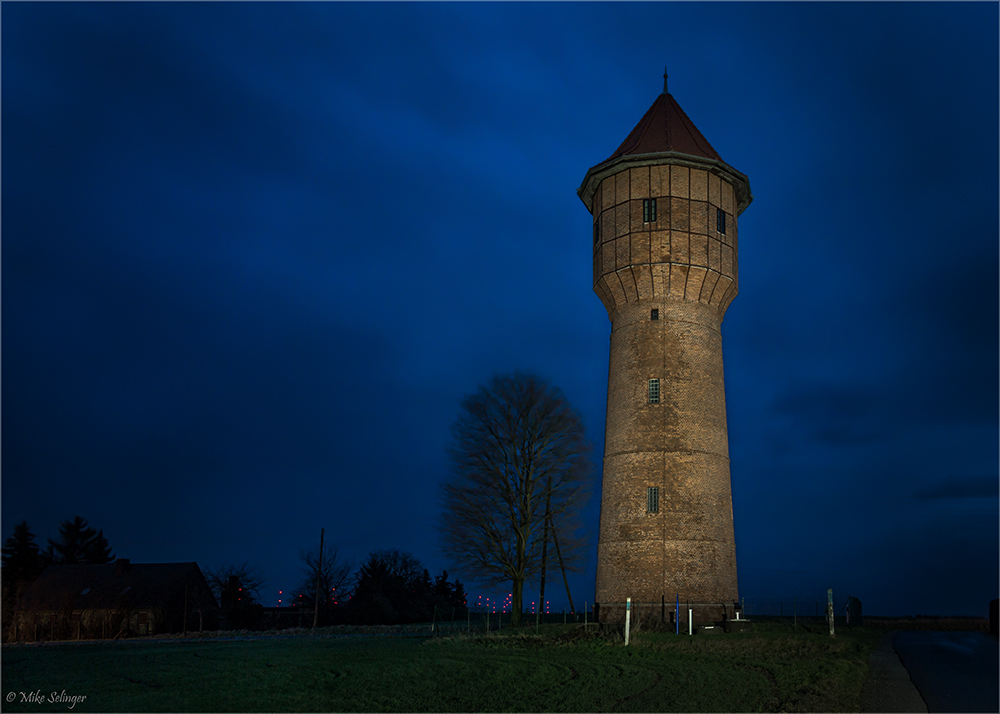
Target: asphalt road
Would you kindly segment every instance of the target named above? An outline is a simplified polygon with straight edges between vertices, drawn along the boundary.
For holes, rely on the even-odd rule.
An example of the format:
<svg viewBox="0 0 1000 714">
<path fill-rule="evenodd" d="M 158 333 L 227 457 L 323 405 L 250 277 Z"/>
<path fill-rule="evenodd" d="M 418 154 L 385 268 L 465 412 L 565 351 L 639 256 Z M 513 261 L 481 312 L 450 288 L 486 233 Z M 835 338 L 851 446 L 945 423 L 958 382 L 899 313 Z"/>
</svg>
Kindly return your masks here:
<svg viewBox="0 0 1000 714">
<path fill-rule="evenodd" d="M 924 702 L 928 712 L 1000 712 L 1000 648 L 996 639 L 980 632 L 918 631 L 899 631 L 892 637 L 892 646 Z"/>
</svg>

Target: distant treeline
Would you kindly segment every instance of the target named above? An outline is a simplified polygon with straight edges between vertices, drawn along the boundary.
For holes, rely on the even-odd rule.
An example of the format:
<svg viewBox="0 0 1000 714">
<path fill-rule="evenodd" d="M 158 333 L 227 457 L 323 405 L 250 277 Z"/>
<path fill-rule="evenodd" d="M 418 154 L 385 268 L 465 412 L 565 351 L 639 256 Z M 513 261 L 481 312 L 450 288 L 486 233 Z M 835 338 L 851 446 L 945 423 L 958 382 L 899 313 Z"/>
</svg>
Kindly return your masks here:
<svg viewBox="0 0 1000 714">
<path fill-rule="evenodd" d="M 459 579 L 449 580 L 447 570 L 433 576 L 413 554 L 393 549 L 373 551 L 357 569 L 339 559 L 336 548 L 325 548 L 321 559 L 318 549 L 301 552 L 302 578 L 297 587 L 283 600 L 287 607 L 304 611 L 303 621 L 320 626 L 341 624 L 390 625 L 426 622 L 445 617 L 464 617 L 466 612 L 466 592 Z M 61 524 L 58 539 L 49 539 L 46 549 L 40 548 L 27 522 L 19 523 L 2 547 L 2 575 L 4 631 L 20 597 L 48 565 L 64 564 L 102 564 L 114 561 L 115 557 L 102 531 L 91 528 L 85 519 L 78 516 Z M 248 562 L 203 571 L 221 607 L 222 625 L 228 629 L 256 629 L 264 626 L 262 596 L 265 580 Z"/>
</svg>

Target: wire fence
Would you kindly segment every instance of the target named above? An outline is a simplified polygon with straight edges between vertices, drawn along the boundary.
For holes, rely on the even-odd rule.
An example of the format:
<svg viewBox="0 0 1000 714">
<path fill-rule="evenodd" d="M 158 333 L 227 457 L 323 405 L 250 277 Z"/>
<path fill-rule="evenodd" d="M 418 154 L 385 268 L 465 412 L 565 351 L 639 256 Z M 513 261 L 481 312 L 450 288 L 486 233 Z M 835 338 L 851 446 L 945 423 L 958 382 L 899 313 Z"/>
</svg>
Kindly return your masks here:
<svg viewBox="0 0 1000 714">
<path fill-rule="evenodd" d="M 826 602 L 807 600 L 800 601 L 794 598 L 789 600 L 747 600 L 743 602 L 743 613 L 746 618 L 761 617 L 792 617 L 796 616 L 811 617 L 822 617 L 826 615 Z"/>
<path fill-rule="evenodd" d="M 499 632 L 513 628 L 511 612 L 480 612 L 436 607 L 431 629 L 437 634 L 480 633 Z M 826 618 L 827 602 L 818 600 L 791 598 L 767 600 L 744 600 L 740 603 L 742 619 L 767 618 L 786 618 L 792 620 L 796 618 Z M 524 612 L 521 618 L 521 628 L 534 627 L 536 623 L 543 624 L 581 624 L 594 622 L 594 615 L 588 602 L 588 609 L 572 613 L 567 610 L 542 614 L 536 618 L 536 613 Z M 860 625 L 861 617 L 860 602 L 852 597 L 834 603 L 835 622 L 849 624 L 853 621 Z M 670 617 L 674 616 L 675 603 L 667 603 L 665 607 Z M 854 601 L 856 607 L 848 608 L 850 601 Z M 684 614 L 688 605 L 681 602 Z"/>
<path fill-rule="evenodd" d="M 437 634 L 480 633 L 499 632 L 514 627 L 512 620 L 513 612 L 483 612 L 463 611 L 453 608 L 435 608 L 432 629 Z M 541 624 L 581 624 L 594 621 L 592 614 L 583 611 L 574 613 L 565 610 L 561 612 L 538 614 L 526 612 L 521 615 L 521 627 L 534 627 L 536 623 Z"/>
<path fill-rule="evenodd" d="M 800 618 L 807 619 L 826 619 L 828 602 L 809 599 L 803 600 L 793 598 L 776 600 L 746 600 L 742 601 L 743 615 L 746 619 L 780 618 L 795 621 Z M 859 626 L 863 624 L 861 601 L 852 595 L 845 598 L 839 598 L 833 601 L 833 617 L 835 623 L 850 626 Z"/>
</svg>

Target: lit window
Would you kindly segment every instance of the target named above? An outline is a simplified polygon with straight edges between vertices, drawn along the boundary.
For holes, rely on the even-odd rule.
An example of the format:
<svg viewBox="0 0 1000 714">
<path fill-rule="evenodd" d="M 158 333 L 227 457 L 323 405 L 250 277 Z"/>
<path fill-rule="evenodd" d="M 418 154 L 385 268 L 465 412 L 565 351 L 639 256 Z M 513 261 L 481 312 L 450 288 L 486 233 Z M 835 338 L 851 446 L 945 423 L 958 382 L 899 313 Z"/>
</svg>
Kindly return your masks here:
<svg viewBox="0 0 1000 714">
<path fill-rule="evenodd" d="M 651 404 L 657 404 L 660 400 L 660 390 L 659 379 L 648 379 L 648 402 Z"/>
<path fill-rule="evenodd" d="M 652 513 L 658 512 L 658 487 L 647 487 L 647 512 Z"/>
<path fill-rule="evenodd" d="M 643 223 L 657 222 L 657 218 L 656 199 L 643 199 Z"/>
<path fill-rule="evenodd" d="M 717 211 L 717 232 L 721 234 L 726 234 L 726 214 L 720 207 Z"/>
</svg>

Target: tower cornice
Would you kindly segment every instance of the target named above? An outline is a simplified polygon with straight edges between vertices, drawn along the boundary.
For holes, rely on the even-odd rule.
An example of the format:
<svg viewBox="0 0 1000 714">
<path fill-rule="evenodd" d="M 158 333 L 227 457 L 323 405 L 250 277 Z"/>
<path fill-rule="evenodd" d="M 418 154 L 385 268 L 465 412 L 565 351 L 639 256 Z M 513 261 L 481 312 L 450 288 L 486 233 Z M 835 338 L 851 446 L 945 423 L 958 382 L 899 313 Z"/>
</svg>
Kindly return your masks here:
<svg viewBox="0 0 1000 714">
<path fill-rule="evenodd" d="M 677 165 L 703 169 L 717 175 L 734 187 L 737 204 L 736 211 L 738 216 L 753 200 L 748 177 L 721 160 L 712 159 L 675 151 L 666 151 L 645 154 L 623 155 L 600 164 L 589 169 L 577 193 L 589 211 L 592 212 L 593 198 L 601 182 L 606 178 L 628 168 L 657 165 Z"/>
</svg>

